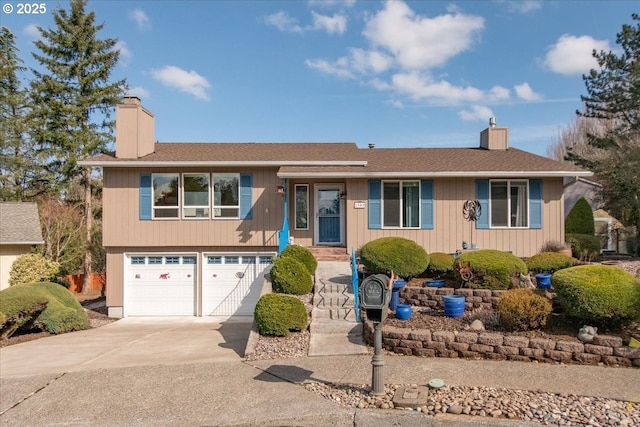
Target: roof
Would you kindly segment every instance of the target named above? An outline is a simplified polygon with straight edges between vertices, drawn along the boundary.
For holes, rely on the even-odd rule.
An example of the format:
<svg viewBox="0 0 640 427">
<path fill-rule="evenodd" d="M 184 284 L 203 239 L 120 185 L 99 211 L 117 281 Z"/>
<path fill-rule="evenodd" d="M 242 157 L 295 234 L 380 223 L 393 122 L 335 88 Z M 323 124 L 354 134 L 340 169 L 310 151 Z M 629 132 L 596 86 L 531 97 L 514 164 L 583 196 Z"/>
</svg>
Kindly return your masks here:
<svg viewBox="0 0 640 427">
<path fill-rule="evenodd" d="M 117 167 L 233 166 L 279 166 L 278 176 L 282 178 L 307 177 L 413 177 L 462 176 L 513 177 L 590 176 L 591 173 L 569 163 L 564 163 L 514 148 L 503 150 L 490 150 L 478 148 L 359 148 L 354 143 L 155 143 L 155 153 L 136 159 L 116 159 L 113 154 L 106 154 L 78 164 L 88 166 Z"/>
<path fill-rule="evenodd" d="M 0 202 L 0 244 L 30 244 L 32 245 L 44 243 L 42 236 L 38 211 L 37 203 L 5 202 Z"/>
</svg>

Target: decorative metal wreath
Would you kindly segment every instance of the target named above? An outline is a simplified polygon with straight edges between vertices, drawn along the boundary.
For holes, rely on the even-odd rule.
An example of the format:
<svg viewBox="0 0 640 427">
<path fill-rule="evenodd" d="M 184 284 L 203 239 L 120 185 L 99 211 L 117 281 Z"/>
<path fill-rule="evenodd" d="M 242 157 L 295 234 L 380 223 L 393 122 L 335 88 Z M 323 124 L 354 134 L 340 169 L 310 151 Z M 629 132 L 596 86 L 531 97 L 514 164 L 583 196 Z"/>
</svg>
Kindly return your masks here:
<svg viewBox="0 0 640 427">
<path fill-rule="evenodd" d="M 479 200 L 467 200 L 463 206 L 463 215 L 465 219 L 469 221 L 476 222 L 481 214 L 481 206 Z"/>
</svg>

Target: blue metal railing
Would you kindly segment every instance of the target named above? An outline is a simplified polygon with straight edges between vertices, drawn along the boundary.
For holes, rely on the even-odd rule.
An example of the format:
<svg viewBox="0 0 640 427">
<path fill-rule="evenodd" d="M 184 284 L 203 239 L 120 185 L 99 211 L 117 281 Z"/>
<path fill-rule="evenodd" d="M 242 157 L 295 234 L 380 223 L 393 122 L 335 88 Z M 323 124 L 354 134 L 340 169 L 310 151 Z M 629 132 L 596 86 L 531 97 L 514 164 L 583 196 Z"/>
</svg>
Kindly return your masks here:
<svg viewBox="0 0 640 427">
<path fill-rule="evenodd" d="M 355 250 L 352 248 L 351 260 L 352 274 L 352 286 L 354 294 L 354 306 L 356 321 L 360 322 L 359 285 L 358 266 L 355 254 Z"/>
</svg>

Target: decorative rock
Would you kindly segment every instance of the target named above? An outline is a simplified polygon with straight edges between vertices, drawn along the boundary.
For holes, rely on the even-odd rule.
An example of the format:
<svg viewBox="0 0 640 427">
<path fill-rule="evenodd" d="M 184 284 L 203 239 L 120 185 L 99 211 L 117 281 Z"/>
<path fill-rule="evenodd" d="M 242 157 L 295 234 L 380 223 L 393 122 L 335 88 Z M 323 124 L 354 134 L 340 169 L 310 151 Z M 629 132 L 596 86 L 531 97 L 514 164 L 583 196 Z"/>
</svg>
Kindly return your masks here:
<svg viewBox="0 0 640 427">
<path fill-rule="evenodd" d="M 484 325 L 482 321 L 478 319 L 476 319 L 469 325 L 470 330 L 475 331 L 484 331 L 485 329 Z"/>
<path fill-rule="evenodd" d="M 458 405 L 451 405 L 447 410 L 448 413 L 450 413 L 458 415 L 462 413 L 463 411 L 463 410 L 462 406 Z"/>
<path fill-rule="evenodd" d="M 597 328 L 591 326 L 585 325 L 579 330 L 578 334 L 578 338 L 583 342 L 592 342 L 597 333 Z"/>
</svg>

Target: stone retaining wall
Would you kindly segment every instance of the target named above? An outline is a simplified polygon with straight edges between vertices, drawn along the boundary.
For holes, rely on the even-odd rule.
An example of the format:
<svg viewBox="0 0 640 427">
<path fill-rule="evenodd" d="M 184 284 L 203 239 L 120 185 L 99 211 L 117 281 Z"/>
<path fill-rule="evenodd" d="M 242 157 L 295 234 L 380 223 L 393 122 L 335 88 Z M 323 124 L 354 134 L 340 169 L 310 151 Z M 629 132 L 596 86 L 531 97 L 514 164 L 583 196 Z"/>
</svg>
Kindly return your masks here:
<svg viewBox="0 0 640 427">
<path fill-rule="evenodd" d="M 399 298 L 401 303 L 411 304 L 414 306 L 422 306 L 437 309 L 443 309 L 443 295 L 465 295 L 465 307 L 467 310 L 476 308 L 497 309 L 497 301 L 505 291 L 501 290 L 474 289 L 460 288 L 456 289 L 452 288 L 414 287 L 405 287 L 400 290 Z"/>
</svg>

